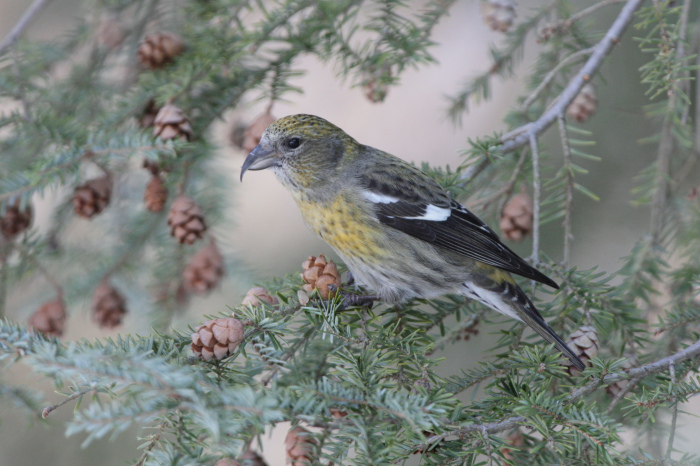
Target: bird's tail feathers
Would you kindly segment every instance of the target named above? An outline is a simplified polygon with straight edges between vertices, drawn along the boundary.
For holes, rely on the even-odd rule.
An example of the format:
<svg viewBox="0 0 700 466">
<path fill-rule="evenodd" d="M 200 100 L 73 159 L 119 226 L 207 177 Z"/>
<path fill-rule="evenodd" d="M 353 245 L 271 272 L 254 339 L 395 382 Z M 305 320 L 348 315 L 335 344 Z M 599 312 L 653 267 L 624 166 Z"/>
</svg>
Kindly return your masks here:
<svg viewBox="0 0 700 466">
<path fill-rule="evenodd" d="M 540 316 L 533 315 L 529 313 L 523 312 L 523 321 L 536 331 L 540 336 L 549 342 L 554 344 L 557 349 L 565 356 L 569 359 L 574 366 L 582 372 L 585 368 L 585 364 L 551 328 Z"/>
<path fill-rule="evenodd" d="M 559 351 L 570 360 L 573 365 L 583 372 L 585 364 L 554 331 L 546 322 L 527 296 L 516 284 L 508 282 L 499 282 L 493 281 L 485 287 L 486 283 L 478 285 L 474 283 L 464 283 L 464 294 L 479 301 L 495 310 L 525 323 L 535 330 L 539 335 L 547 341 L 554 344 Z"/>
</svg>

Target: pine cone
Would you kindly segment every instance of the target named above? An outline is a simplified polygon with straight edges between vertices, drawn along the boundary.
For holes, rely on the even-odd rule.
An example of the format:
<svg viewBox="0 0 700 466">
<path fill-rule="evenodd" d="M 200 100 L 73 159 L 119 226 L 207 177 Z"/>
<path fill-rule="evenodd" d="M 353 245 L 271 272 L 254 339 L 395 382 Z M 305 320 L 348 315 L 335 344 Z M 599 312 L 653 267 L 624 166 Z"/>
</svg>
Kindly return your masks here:
<svg viewBox="0 0 700 466">
<path fill-rule="evenodd" d="M 306 284 L 302 287 L 307 293 L 311 293 L 316 288 L 323 300 L 328 300 L 331 293 L 329 289 L 329 285 L 333 285 L 340 289 L 341 281 L 341 277 L 336 265 L 331 261 L 327 261 L 324 255 L 322 254 L 317 257 L 311 256 L 302 264 L 304 271 L 301 275 Z"/>
<path fill-rule="evenodd" d="M 597 97 L 595 88 L 591 83 L 587 83 L 582 88 L 577 96 L 576 96 L 567 109 L 566 113 L 569 117 L 574 119 L 578 122 L 585 122 L 594 114 L 597 109 Z"/>
<path fill-rule="evenodd" d="M 579 356 L 586 365 L 590 359 L 598 355 L 599 342 L 597 331 L 593 326 L 587 325 L 583 325 L 572 334 L 567 344 L 577 356 Z M 568 367 L 569 373 L 573 375 L 573 372 L 578 370 L 568 360 L 563 363 Z"/>
<path fill-rule="evenodd" d="M 262 301 L 270 305 L 275 305 L 279 303 L 276 297 L 272 296 L 269 291 L 262 287 L 254 287 L 249 290 L 243 300 L 241 305 L 249 305 L 254 307 L 262 305 L 261 304 Z"/>
<path fill-rule="evenodd" d="M 33 209 L 29 203 L 27 203 L 23 210 L 21 207 L 19 198 L 16 198 L 6 206 L 5 214 L 0 217 L 0 231 L 7 239 L 11 239 L 23 231 L 29 228 L 33 219 Z"/>
<path fill-rule="evenodd" d="M 103 211 L 110 201 L 112 189 L 112 178 L 106 175 L 102 177 L 93 179 L 75 188 L 73 200 L 74 211 L 78 215 L 87 218 L 91 218 Z"/>
<path fill-rule="evenodd" d="M 180 195 L 174 200 L 169 212 L 168 219 L 168 224 L 171 229 L 171 236 L 175 237 L 181 244 L 192 244 L 203 236 L 207 229 L 202 213 L 198 205 L 192 199 L 185 195 Z"/>
<path fill-rule="evenodd" d="M 504 236 L 513 241 L 520 241 L 532 231 L 533 223 L 533 201 L 525 191 L 512 197 L 505 205 L 502 212 L 500 222 L 500 227 Z"/>
<path fill-rule="evenodd" d="M 489 26 L 492 30 L 502 32 L 507 32 L 512 26 L 516 18 L 516 2 L 513 0 L 484 0 L 481 4 L 481 12 L 484 23 Z"/>
<path fill-rule="evenodd" d="M 217 247 L 213 239 L 212 239 L 209 244 L 203 247 L 190 259 L 183 272 L 183 284 L 187 292 L 198 294 L 206 294 L 218 286 L 224 274 L 224 260 Z"/>
<path fill-rule="evenodd" d="M 345 410 L 337 408 L 331 408 L 329 409 L 331 416 L 335 419 L 341 419 L 345 418 L 348 414 L 349 413 Z"/>
<path fill-rule="evenodd" d="M 315 464 L 315 451 L 317 442 L 311 435 L 309 431 L 301 426 L 297 426 L 289 431 L 285 440 L 285 444 L 287 455 L 287 463 L 293 466 L 310 466 Z"/>
<path fill-rule="evenodd" d="M 154 137 L 159 137 L 164 141 L 172 139 L 181 138 L 188 141 L 192 140 L 193 134 L 193 130 L 190 121 L 183 111 L 178 107 L 172 104 L 167 104 L 159 110 L 154 120 L 154 128 L 153 133 Z"/>
<path fill-rule="evenodd" d="M 262 457 L 255 452 L 251 450 L 247 450 L 242 456 L 241 454 L 240 460 L 241 466 L 268 466 Z"/>
<path fill-rule="evenodd" d="M 159 113 L 160 109 L 156 104 L 154 99 L 149 100 L 140 116 L 138 118 L 138 122 L 141 127 L 145 129 L 153 126 L 157 115 Z"/>
<path fill-rule="evenodd" d="M 275 117 L 269 113 L 265 113 L 258 116 L 253 122 L 245 131 L 242 144 L 244 151 L 249 152 L 253 150 L 260 142 L 262 135 L 269 125 L 276 121 Z"/>
<path fill-rule="evenodd" d="M 212 359 L 220 360 L 232 354 L 244 338 L 244 327 L 240 320 L 231 317 L 229 318 L 220 318 L 206 322 L 196 328 L 196 332 L 192 334 L 192 340 L 191 349 L 196 356 L 208 361 Z"/>
<path fill-rule="evenodd" d="M 184 51 L 184 45 L 180 37 L 174 34 L 165 32 L 167 33 L 158 33 L 147 35 L 142 41 L 138 50 L 138 58 L 141 63 L 147 67 L 153 69 L 161 68 L 169 63 L 178 55 Z"/>
<path fill-rule="evenodd" d="M 163 210 L 168 196 L 168 190 L 160 176 L 156 174 L 152 176 L 145 189 L 144 196 L 144 202 L 147 209 L 152 212 L 159 212 Z"/>
<path fill-rule="evenodd" d="M 215 464 L 214 466 L 241 466 L 240 462 L 234 459 L 230 458 L 223 458 L 219 460 Z"/>
<path fill-rule="evenodd" d="M 506 443 L 510 446 L 515 447 L 520 447 L 525 444 L 524 437 L 519 430 L 516 430 L 509 435 L 508 435 L 506 439 Z M 506 459 L 511 460 L 513 459 L 513 449 L 507 446 L 501 447 L 501 452 Z"/>
<path fill-rule="evenodd" d="M 28 326 L 47 336 L 61 337 L 65 331 L 66 314 L 65 306 L 61 296 L 59 296 L 53 300 L 45 303 L 28 319 Z"/>
<path fill-rule="evenodd" d="M 127 311 L 124 297 L 104 279 L 97 287 L 93 294 L 93 316 L 96 323 L 101 327 L 113 328 L 121 325 L 123 318 Z"/>
</svg>

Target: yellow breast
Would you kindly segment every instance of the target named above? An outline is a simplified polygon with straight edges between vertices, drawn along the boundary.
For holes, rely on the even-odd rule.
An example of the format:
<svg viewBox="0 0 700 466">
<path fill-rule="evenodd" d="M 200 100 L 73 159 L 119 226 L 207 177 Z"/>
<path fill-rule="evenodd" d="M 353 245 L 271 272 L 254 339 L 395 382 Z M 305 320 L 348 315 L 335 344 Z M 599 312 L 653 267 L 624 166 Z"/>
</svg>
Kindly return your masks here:
<svg viewBox="0 0 700 466">
<path fill-rule="evenodd" d="M 357 256 L 368 262 L 378 262 L 382 257 L 384 252 L 377 242 L 380 232 L 380 225 L 363 212 L 361 207 L 351 201 L 347 195 L 340 194 L 333 201 L 326 203 L 316 202 L 300 196 L 295 198 L 305 221 L 319 236 L 336 250 L 341 255 L 353 257 Z"/>
</svg>

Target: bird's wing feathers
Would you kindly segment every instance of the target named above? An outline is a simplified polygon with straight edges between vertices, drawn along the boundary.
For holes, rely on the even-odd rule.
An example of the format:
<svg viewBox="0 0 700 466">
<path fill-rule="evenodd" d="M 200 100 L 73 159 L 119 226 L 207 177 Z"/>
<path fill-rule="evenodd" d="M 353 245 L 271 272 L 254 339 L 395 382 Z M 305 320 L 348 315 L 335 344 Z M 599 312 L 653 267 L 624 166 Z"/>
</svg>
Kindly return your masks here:
<svg viewBox="0 0 700 466">
<path fill-rule="evenodd" d="M 535 280 L 558 289 L 555 282 L 528 264 L 505 245 L 501 241 L 494 231 L 462 205 L 452 199 L 438 186 L 438 191 L 443 197 L 435 196 L 436 190 L 432 180 L 422 175 L 418 181 L 424 184 L 429 183 L 425 190 L 433 194 L 429 201 L 417 193 L 423 190 L 421 186 L 414 188 L 405 193 L 397 189 L 382 189 L 386 186 L 376 179 L 374 174 L 371 173 L 360 178 L 364 188 L 364 197 L 374 205 L 377 219 L 382 223 L 412 236 L 483 263 Z M 415 176 L 415 171 L 406 173 Z"/>
</svg>

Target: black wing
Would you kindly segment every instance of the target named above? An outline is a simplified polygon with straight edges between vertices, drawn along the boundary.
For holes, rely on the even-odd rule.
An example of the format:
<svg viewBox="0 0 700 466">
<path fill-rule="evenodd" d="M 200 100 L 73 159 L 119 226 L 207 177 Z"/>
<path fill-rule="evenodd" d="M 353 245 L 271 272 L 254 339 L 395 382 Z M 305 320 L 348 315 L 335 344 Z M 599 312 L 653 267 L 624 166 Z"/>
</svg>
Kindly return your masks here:
<svg viewBox="0 0 700 466">
<path fill-rule="evenodd" d="M 409 192 L 405 197 L 398 189 L 384 190 L 382 185 L 374 180 L 365 178 L 363 182 L 367 195 L 367 199 L 374 203 L 378 220 L 382 223 L 412 236 L 481 262 L 545 284 L 557 289 L 558 285 L 548 277 L 531 266 L 503 243 L 495 232 L 466 208 L 446 195 L 441 199 L 434 197 L 430 200 L 430 204 L 420 200 L 424 196 L 415 196 L 415 192 Z"/>
</svg>

